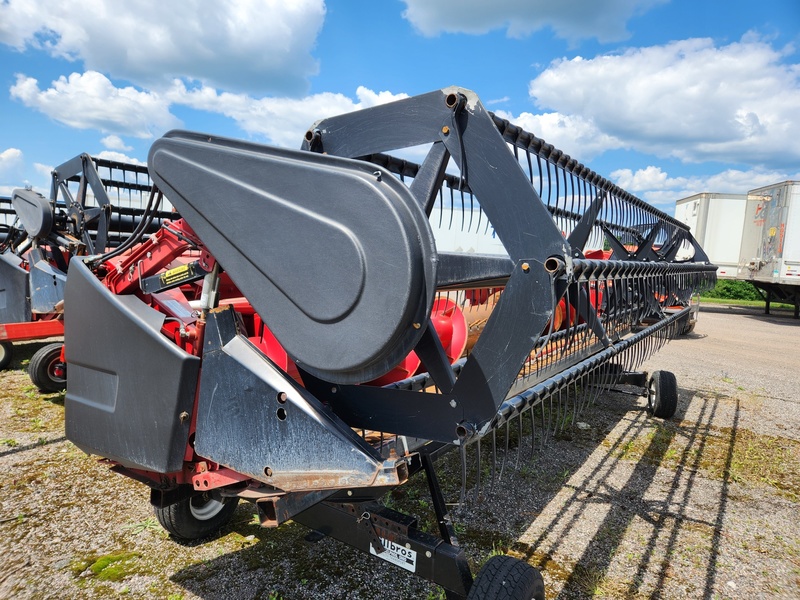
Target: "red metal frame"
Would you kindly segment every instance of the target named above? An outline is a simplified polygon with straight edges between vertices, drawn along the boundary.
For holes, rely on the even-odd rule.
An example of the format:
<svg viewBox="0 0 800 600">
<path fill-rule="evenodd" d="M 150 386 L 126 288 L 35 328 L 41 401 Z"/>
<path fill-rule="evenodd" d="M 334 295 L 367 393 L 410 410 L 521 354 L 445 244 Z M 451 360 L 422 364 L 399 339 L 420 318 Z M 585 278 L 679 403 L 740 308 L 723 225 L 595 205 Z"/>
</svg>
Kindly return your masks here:
<svg viewBox="0 0 800 600">
<path fill-rule="evenodd" d="M 53 337 L 63 336 L 64 332 L 64 324 L 62 319 L 45 319 L 21 323 L 0 324 L 0 341 L 8 341 L 15 342 L 42 339 Z"/>
</svg>

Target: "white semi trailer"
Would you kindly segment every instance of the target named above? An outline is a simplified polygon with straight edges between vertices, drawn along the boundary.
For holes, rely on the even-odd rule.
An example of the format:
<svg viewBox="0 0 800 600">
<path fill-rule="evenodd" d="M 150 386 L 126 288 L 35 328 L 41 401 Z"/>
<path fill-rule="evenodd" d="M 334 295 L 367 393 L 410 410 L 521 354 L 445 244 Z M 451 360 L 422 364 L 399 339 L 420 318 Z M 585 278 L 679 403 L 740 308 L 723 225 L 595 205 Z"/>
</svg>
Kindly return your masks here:
<svg viewBox="0 0 800 600">
<path fill-rule="evenodd" d="M 794 318 L 800 317 L 800 181 L 785 181 L 752 190 L 748 193 L 741 244 L 737 278 L 748 281 L 764 292 L 766 299 L 766 313 L 772 300 L 794 304 Z"/>
<path fill-rule="evenodd" d="M 718 266 L 717 277 L 732 279 L 737 277 L 747 201 L 747 194 L 728 194 L 703 192 L 676 201 L 675 217 L 690 227 L 692 234 L 705 251 L 712 263 Z"/>
</svg>

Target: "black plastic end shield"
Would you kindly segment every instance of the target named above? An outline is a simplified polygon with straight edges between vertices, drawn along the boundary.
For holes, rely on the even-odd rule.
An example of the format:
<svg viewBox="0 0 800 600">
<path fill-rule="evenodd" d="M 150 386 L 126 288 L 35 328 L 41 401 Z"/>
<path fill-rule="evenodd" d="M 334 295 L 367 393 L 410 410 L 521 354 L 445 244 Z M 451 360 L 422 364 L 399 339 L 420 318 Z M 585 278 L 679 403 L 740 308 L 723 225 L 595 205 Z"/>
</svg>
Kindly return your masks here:
<svg viewBox="0 0 800 600">
<path fill-rule="evenodd" d="M 153 144 L 148 158 L 151 176 L 234 281 L 290 355 L 306 370 L 327 381 L 353 383 L 371 380 L 389 370 L 416 346 L 432 306 L 436 279 L 436 246 L 427 219 L 403 183 L 371 163 L 174 131 Z"/>
<path fill-rule="evenodd" d="M 29 236 L 33 238 L 45 238 L 50 234 L 54 221 L 53 209 L 48 200 L 36 192 L 26 189 L 14 189 L 12 196 L 12 205 Z"/>
<path fill-rule="evenodd" d="M 69 373 L 65 403 L 65 425 L 67 438 L 85 451 L 113 459 L 125 465 L 163 473 L 181 470 L 187 443 L 200 360 L 184 352 L 159 332 L 164 317 L 134 296 L 116 296 L 104 287 L 82 262 L 73 259 L 67 281 L 65 299 L 65 347 Z"/>
</svg>

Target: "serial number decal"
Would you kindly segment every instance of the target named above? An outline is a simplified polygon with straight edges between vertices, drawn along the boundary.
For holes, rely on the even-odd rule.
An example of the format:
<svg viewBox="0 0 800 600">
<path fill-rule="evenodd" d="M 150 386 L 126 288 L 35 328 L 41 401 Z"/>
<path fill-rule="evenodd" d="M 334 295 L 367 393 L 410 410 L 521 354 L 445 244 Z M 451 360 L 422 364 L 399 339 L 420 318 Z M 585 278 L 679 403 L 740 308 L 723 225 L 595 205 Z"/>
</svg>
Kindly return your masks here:
<svg viewBox="0 0 800 600">
<path fill-rule="evenodd" d="M 415 572 L 416 568 L 417 552 L 409 548 L 400 545 L 381 537 L 380 539 L 385 551 L 379 554 L 374 549 L 370 544 L 370 553 L 411 572 Z"/>
</svg>

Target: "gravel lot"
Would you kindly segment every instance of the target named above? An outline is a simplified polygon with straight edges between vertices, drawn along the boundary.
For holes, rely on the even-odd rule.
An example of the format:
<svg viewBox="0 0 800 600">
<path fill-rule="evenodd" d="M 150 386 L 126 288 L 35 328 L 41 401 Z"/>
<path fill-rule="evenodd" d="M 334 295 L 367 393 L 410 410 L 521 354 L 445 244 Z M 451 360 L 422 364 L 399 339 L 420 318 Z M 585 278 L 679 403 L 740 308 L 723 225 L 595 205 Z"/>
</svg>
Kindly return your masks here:
<svg viewBox="0 0 800 600">
<path fill-rule="evenodd" d="M 767 317 L 754 310 L 704 307 L 695 333 L 673 341 L 647 363 L 644 368 L 672 370 L 678 376 L 679 413 L 669 422 L 647 418 L 642 397 L 610 392 L 580 414 L 570 430 L 540 446 L 541 436 L 510 447 L 502 480 L 490 490 L 484 478 L 480 501 L 457 512 L 457 531 L 475 569 L 494 551 L 522 557 L 542 570 L 549 598 L 800 598 L 800 353 L 800 323 L 783 311 Z M 41 344 L 19 345 L 13 369 L 0 374 L 0 598 L 94 598 L 239 599 L 440 598 L 440 591 L 379 560 L 359 554 L 334 541 L 306 542 L 307 529 L 292 523 L 273 531 L 258 527 L 251 504 L 241 504 L 232 522 L 214 539 L 186 547 L 169 540 L 152 516 L 145 487 L 113 473 L 63 439 L 63 396 L 38 394 L 31 386 L 23 364 Z M 429 498 L 421 482 L 411 482 L 386 499 L 392 506 L 415 514 L 430 524 Z M 456 501 L 460 490 L 459 465 L 454 455 L 442 461 L 441 476 L 448 501 Z"/>
</svg>

